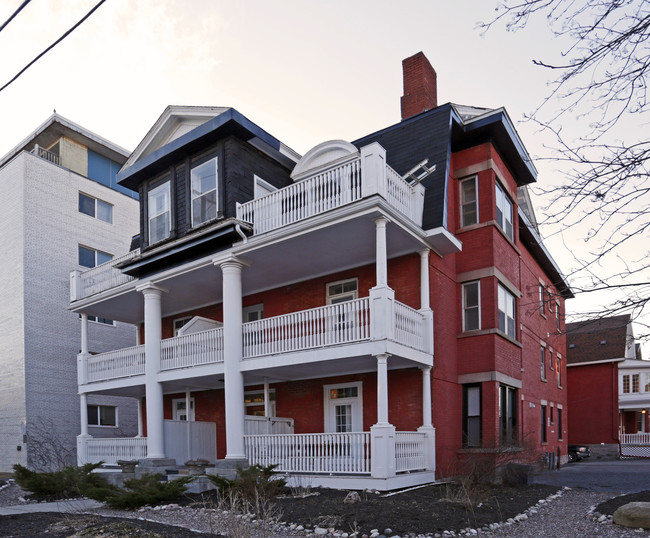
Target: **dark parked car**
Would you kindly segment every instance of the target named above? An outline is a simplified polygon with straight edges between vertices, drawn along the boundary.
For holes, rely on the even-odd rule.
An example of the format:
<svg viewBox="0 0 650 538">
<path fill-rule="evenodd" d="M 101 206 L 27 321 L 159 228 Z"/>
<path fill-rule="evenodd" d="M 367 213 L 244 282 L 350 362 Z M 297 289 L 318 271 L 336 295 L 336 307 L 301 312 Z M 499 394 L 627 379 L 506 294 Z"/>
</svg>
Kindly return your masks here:
<svg viewBox="0 0 650 538">
<path fill-rule="evenodd" d="M 579 461 L 590 456 L 590 450 L 587 446 L 581 445 L 568 445 L 568 450 L 569 462 Z"/>
</svg>

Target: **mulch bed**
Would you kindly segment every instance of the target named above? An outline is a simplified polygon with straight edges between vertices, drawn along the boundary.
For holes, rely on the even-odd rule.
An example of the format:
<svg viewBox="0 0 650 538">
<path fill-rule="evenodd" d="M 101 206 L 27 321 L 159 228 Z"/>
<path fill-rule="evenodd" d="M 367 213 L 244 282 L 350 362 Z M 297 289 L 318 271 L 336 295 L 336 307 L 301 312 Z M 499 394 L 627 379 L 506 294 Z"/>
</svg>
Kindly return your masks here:
<svg viewBox="0 0 650 538">
<path fill-rule="evenodd" d="M 596 507 L 596 511 L 605 515 L 612 515 L 619 507 L 632 502 L 650 502 L 650 490 L 636 493 L 618 496 L 608 500 L 600 504 Z"/>
</svg>

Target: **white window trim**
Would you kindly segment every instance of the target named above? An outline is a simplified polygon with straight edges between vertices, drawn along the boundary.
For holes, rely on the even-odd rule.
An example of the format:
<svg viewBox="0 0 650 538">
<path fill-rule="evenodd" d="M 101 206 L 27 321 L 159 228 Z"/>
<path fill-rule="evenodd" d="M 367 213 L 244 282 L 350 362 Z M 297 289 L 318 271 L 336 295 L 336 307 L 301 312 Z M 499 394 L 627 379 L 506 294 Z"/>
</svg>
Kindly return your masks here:
<svg viewBox="0 0 650 538">
<path fill-rule="evenodd" d="M 88 421 L 88 427 L 95 428 L 119 428 L 119 407 L 117 406 L 98 404 L 87 404 L 87 407 L 97 407 L 97 413 L 98 423 L 100 420 L 100 407 L 110 407 L 115 409 L 115 425 L 108 425 L 92 424 Z"/>
<path fill-rule="evenodd" d="M 352 298 L 347 300 L 356 300 L 358 297 L 358 278 L 351 278 L 328 283 L 326 285 L 326 304 L 328 305 L 335 304 L 331 301 L 337 297 L 343 297 L 348 295 L 352 295 Z M 330 295 L 329 291 L 331 287 L 338 285 L 349 283 L 350 282 L 355 282 L 355 290 L 331 296 Z"/>
<path fill-rule="evenodd" d="M 461 228 L 464 227 L 469 226 L 480 223 L 479 211 L 478 184 L 478 175 L 473 176 L 462 179 L 459 183 L 460 223 Z M 466 204 L 464 203 L 463 198 L 463 184 L 472 180 L 474 183 L 475 200 L 474 203 L 476 207 L 476 222 L 474 223 L 466 224 L 463 220 L 463 216 L 464 214 L 463 209 Z"/>
<path fill-rule="evenodd" d="M 172 222 L 172 204 L 171 179 L 168 179 L 148 190 L 146 203 L 147 213 L 147 222 L 148 240 L 149 244 L 154 244 L 169 238 L 171 236 Z M 150 210 L 150 197 L 153 192 L 161 187 L 165 187 L 167 191 L 168 205 L 167 211 L 163 211 L 154 215 L 153 216 Z M 151 235 L 151 223 L 152 219 L 164 214 L 165 213 L 169 213 L 169 227 L 167 231 L 167 235 L 152 242 Z"/>
<path fill-rule="evenodd" d="M 185 409 L 186 415 L 188 416 L 189 422 L 195 422 L 195 413 L 196 409 L 195 398 L 191 396 L 190 401 L 190 407 L 189 414 L 187 413 L 188 409 Z M 176 418 L 177 409 L 176 408 L 176 404 L 180 402 L 186 403 L 186 398 L 176 398 L 172 400 L 172 416 L 173 420 L 181 420 Z"/>
<path fill-rule="evenodd" d="M 276 401 L 275 397 L 276 393 L 276 388 L 269 388 L 269 406 L 271 413 L 270 417 L 276 417 Z M 262 407 L 266 409 L 265 401 L 259 402 L 248 402 L 244 401 L 244 406 L 247 407 Z M 244 399 L 245 401 L 246 395 L 256 394 L 260 394 L 265 395 L 264 389 L 244 391 Z M 271 398 L 271 394 L 273 394 L 275 398 Z"/>
<path fill-rule="evenodd" d="M 192 228 L 200 226 L 218 217 L 219 213 L 219 180 L 218 157 L 214 157 L 192 167 L 190 171 L 190 216 L 191 220 L 190 223 Z M 215 187 L 209 191 L 203 192 L 198 196 L 193 196 L 192 177 L 195 170 L 206 165 L 214 161 L 215 173 Z M 214 191 L 215 193 L 215 216 L 197 223 L 194 222 L 194 200 L 207 195 Z"/>
<path fill-rule="evenodd" d="M 278 188 L 272 185 L 263 179 L 256 175 L 254 175 L 254 198 L 257 199 L 267 195 L 278 190 Z M 264 191 L 261 190 L 264 189 Z"/>
<path fill-rule="evenodd" d="M 113 224 L 113 215 L 114 205 L 101 199 L 81 191 L 79 191 L 79 195 L 94 200 L 94 215 L 89 215 L 83 212 L 78 208 L 78 212 L 89 217 L 102 222 L 109 224 Z M 97 209 L 98 205 L 98 201 L 110 207 L 110 219 L 111 220 L 107 221 L 98 217 L 98 211 Z"/>
<path fill-rule="evenodd" d="M 496 207 L 501 210 L 504 222 L 499 222 L 498 215 L 496 220 L 498 225 L 505 235 L 512 241 L 514 241 L 514 211 L 515 205 L 508 195 L 506 189 L 503 188 L 498 181 L 495 182 L 496 190 Z M 505 211 L 501 203 L 505 203 L 509 204 L 509 212 Z M 507 231 L 507 224 L 509 221 L 512 232 L 510 236 Z"/>
<path fill-rule="evenodd" d="M 476 280 L 474 281 L 469 281 L 462 284 L 462 328 L 463 332 L 471 330 L 481 330 L 482 325 L 481 306 L 481 289 L 480 280 Z M 478 329 L 466 329 L 465 314 L 466 309 L 465 302 L 466 294 L 465 292 L 466 286 L 470 285 L 477 284 L 478 303 L 477 307 L 470 307 L 473 308 L 478 308 Z"/>
<path fill-rule="evenodd" d="M 513 315 L 512 320 L 513 318 L 514 334 L 508 334 L 508 318 L 507 313 L 508 312 L 504 311 L 505 323 L 503 334 L 507 335 L 509 338 L 516 339 L 517 337 L 517 299 L 515 295 L 511 293 L 507 286 L 504 285 L 500 282 L 498 282 L 497 297 L 497 328 L 498 326 L 498 316 L 501 311 L 499 303 L 499 299 L 500 295 L 499 290 L 503 289 L 507 297 L 512 297 Z"/>
<path fill-rule="evenodd" d="M 258 320 L 263 319 L 264 306 L 263 303 L 259 303 L 252 305 L 242 308 L 242 316 L 245 324 L 247 321 L 248 314 L 256 312 L 259 314 Z"/>
<path fill-rule="evenodd" d="M 173 335 L 174 337 L 178 336 L 178 331 L 188 322 L 192 319 L 192 316 L 183 316 L 185 317 L 181 317 L 173 319 Z M 177 325 L 181 322 L 185 322 L 179 326 Z"/>
<path fill-rule="evenodd" d="M 333 389 L 357 387 L 357 398 L 346 398 L 340 400 L 354 400 L 358 402 L 358 405 L 354 406 L 354 414 L 353 423 L 356 421 L 359 426 L 359 431 L 363 431 L 363 384 L 360 380 L 359 382 L 352 382 L 333 384 L 323 385 L 324 409 L 324 431 L 327 433 L 334 433 L 336 426 L 330 423 L 330 402 L 334 400 L 330 400 L 330 391 Z"/>
</svg>

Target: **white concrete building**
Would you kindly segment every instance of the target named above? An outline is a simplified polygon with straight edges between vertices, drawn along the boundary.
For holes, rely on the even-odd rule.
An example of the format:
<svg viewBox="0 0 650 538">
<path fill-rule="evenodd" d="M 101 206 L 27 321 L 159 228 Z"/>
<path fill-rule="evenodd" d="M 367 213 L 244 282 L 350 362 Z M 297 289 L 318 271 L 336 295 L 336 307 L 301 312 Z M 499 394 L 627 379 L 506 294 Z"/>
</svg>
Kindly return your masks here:
<svg viewBox="0 0 650 538">
<path fill-rule="evenodd" d="M 128 250 L 131 238 L 138 231 L 138 200 L 115 183 L 115 175 L 129 155 L 127 151 L 55 113 L 33 133 L 0 160 L 0 253 L 0 316 L 4 329 L 0 335 L 0 471 L 9 471 L 15 463 L 41 466 L 40 454 L 44 449 L 52 460 L 64 459 L 71 464 L 75 462 L 76 437 L 80 432 L 80 409 L 77 391 L 76 356 L 79 351 L 79 315 L 68 310 L 70 270 L 77 266 L 86 269 L 109 260 L 112 256 Z M 89 431 L 100 437 L 135 435 L 137 431 L 137 402 L 132 399 L 96 395 L 88 399 Z M 102 318 L 90 318 L 88 352 L 99 353 L 135 344 L 135 327 Z"/>
</svg>

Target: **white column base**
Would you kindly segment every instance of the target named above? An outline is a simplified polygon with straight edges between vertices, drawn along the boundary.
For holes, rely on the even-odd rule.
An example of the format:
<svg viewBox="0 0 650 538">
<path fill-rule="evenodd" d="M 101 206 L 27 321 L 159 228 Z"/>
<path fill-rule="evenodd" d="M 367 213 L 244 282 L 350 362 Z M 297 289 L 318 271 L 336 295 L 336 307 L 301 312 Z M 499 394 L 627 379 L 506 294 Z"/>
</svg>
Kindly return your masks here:
<svg viewBox="0 0 650 538">
<path fill-rule="evenodd" d="M 396 476 L 395 453 L 396 428 L 392 425 L 387 425 L 375 425 L 370 428 L 371 446 L 371 452 L 372 456 L 371 463 L 371 478 L 390 478 Z"/>
</svg>

